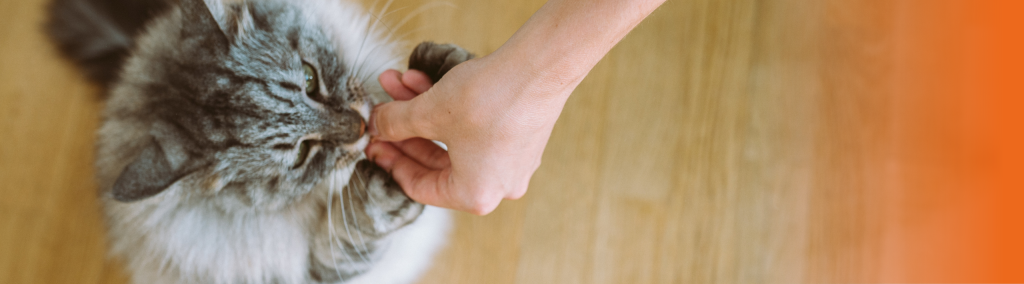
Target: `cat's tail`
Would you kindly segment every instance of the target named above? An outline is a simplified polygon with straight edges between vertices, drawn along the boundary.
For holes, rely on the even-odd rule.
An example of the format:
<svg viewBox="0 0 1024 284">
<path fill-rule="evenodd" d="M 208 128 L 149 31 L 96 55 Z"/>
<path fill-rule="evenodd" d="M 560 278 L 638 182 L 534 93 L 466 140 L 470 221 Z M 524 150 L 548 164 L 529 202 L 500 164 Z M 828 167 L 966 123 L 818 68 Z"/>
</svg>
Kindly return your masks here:
<svg viewBox="0 0 1024 284">
<path fill-rule="evenodd" d="M 166 10 L 172 0 L 52 0 L 49 7 L 49 19 L 45 27 L 47 32 L 56 43 L 62 53 L 80 66 L 89 79 L 105 85 L 115 80 L 123 62 L 133 44 L 133 38 L 144 26 L 148 21 Z"/>
</svg>

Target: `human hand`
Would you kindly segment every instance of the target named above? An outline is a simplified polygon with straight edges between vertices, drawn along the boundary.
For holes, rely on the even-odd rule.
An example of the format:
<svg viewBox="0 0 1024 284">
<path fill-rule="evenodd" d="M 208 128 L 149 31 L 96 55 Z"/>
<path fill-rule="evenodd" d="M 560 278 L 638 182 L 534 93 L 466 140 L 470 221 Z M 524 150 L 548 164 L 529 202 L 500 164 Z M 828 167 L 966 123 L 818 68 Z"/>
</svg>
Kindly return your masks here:
<svg viewBox="0 0 1024 284">
<path fill-rule="evenodd" d="M 378 105 L 370 118 L 370 132 L 376 139 L 365 149 L 368 157 L 390 173 L 412 199 L 422 203 L 484 215 L 494 210 L 503 199 L 518 199 L 526 192 L 530 178 L 539 166 L 544 148 L 567 96 L 531 95 L 532 90 L 571 92 L 572 88 L 553 88 L 538 84 L 528 84 L 529 78 L 512 72 L 500 65 L 502 61 L 486 57 L 468 61 L 453 68 L 434 86 L 426 74 L 416 70 L 410 70 L 403 74 L 392 69 L 380 74 L 379 80 L 382 86 L 396 101 Z M 447 152 L 427 139 L 441 141 L 449 147 Z"/>
<path fill-rule="evenodd" d="M 379 77 L 381 85 L 396 101 L 378 105 L 370 116 L 370 133 L 377 139 L 366 148 L 367 155 L 380 166 L 389 171 L 410 198 L 422 203 L 484 215 L 494 210 L 502 199 L 519 199 L 526 191 L 530 178 L 539 166 L 542 153 L 561 110 L 572 91 L 605 54 L 644 18 L 665 0 L 600 1 L 580 0 L 549 0 L 500 48 L 487 56 L 458 64 L 433 86 L 425 73 L 411 70 L 403 74 L 390 69 Z M 449 147 L 447 152 L 426 139 L 442 141 Z"/>
</svg>

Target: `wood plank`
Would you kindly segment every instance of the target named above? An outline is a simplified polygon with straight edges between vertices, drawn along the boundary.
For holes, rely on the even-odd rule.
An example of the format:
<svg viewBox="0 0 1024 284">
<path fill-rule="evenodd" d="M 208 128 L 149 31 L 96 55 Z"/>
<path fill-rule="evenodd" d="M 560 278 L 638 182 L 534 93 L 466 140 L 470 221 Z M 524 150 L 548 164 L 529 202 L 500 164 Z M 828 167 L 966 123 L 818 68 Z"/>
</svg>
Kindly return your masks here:
<svg viewBox="0 0 1024 284">
<path fill-rule="evenodd" d="M 669 1 L 614 48 L 573 93 L 560 117 L 528 194 L 520 201 L 506 202 L 486 218 L 458 213 L 451 240 L 421 283 L 636 283 L 861 282 L 871 280 L 878 232 L 868 178 L 879 174 L 876 142 L 884 140 L 885 83 L 888 34 L 871 32 L 891 30 L 891 4 L 884 0 L 846 1 L 779 0 Z M 89 85 L 68 62 L 60 58 L 41 32 L 45 0 L 0 1 L 0 139 L 0 252 L 0 283 L 127 283 L 120 262 L 105 259 L 104 229 L 94 194 L 92 145 L 100 107 L 99 88 Z M 457 43 L 481 55 L 494 51 L 545 1 L 430 1 L 396 0 L 382 19 L 411 46 L 423 40 Z M 366 0 L 366 6 L 383 7 L 387 0 Z M 407 16 L 408 24 L 397 26 Z"/>
</svg>

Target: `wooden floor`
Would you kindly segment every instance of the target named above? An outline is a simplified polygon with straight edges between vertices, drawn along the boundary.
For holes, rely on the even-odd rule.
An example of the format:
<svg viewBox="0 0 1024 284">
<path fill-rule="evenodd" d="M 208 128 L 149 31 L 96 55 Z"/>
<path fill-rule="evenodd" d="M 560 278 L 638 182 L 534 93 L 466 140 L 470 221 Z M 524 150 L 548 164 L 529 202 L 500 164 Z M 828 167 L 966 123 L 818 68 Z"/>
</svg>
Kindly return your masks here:
<svg viewBox="0 0 1024 284">
<path fill-rule="evenodd" d="M 669 0 L 620 43 L 587 77 L 569 100 L 555 128 L 541 165 L 522 201 L 506 202 L 485 218 L 459 213 L 451 242 L 422 282 L 427 283 L 743 283 L 850 282 L 869 281 L 875 271 L 871 259 L 877 255 L 877 225 L 873 220 L 870 177 L 881 170 L 870 167 L 885 115 L 881 87 L 886 69 L 882 62 L 886 56 L 887 30 L 892 16 L 889 1 L 753 0 Z M 126 279 L 118 262 L 105 259 L 104 229 L 95 200 L 92 163 L 94 131 L 98 126 L 99 88 L 86 83 L 71 65 L 60 58 L 41 32 L 44 0 L 0 1 L 0 283 L 122 283 Z M 411 44 L 425 39 L 456 43 L 483 55 L 496 49 L 545 1 L 539 0 L 511 1 L 448 0 L 437 2 L 398 0 L 384 20 L 395 23 L 424 6 L 427 10 L 398 29 Z"/>
</svg>

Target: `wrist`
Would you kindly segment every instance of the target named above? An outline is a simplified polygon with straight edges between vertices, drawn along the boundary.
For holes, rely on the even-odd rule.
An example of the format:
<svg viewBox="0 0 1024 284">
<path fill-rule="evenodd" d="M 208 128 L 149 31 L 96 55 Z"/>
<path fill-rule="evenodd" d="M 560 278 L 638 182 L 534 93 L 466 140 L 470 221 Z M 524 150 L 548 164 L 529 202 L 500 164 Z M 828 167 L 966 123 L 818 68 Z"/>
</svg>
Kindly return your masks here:
<svg viewBox="0 0 1024 284">
<path fill-rule="evenodd" d="M 548 93 L 558 93 L 567 97 L 597 63 L 631 30 L 642 20 L 664 1 L 662 0 L 550 0 L 533 15 L 512 37 L 489 57 L 505 72 L 521 77 L 526 82 L 548 88 Z"/>
</svg>

